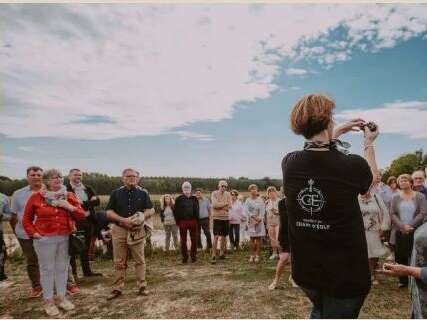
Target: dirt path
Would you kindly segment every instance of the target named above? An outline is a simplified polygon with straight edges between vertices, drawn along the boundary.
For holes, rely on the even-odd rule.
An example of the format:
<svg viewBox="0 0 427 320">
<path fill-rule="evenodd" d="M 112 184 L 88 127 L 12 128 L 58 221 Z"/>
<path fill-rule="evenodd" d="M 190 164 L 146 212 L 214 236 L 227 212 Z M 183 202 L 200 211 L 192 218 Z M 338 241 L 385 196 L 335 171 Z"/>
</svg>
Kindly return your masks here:
<svg viewBox="0 0 427 320">
<path fill-rule="evenodd" d="M 274 274 L 275 263 L 265 259 L 259 264 L 247 264 L 247 252 L 233 253 L 226 261 L 222 261 L 216 265 L 210 265 L 206 254 L 199 253 L 199 260 L 196 264 L 181 265 L 179 255 L 156 251 L 147 261 L 148 266 L 147 277 L 150 293 L 148 297 L 136 297 L 136 284 L 131 261 L 126 286 L 122 296 L 113 302 L 107 302 L 105 298 L 110 290 L 113 269 L 111 261 L 97 261 L 92 269 L 105 273 L 103 278 L 83 278 L 79 280 L 82 292 L 72 297 L 77 307 L 75 311 L 61 314 L 61 318 L 290 318 L 307 317 L 310 310 L 310 303 L 300 290 L 292 288 L 286 280 L 289 275 L 287 271 L 282 282 L 282 288 L 274 291 L 268 291 L 268 286 Z M 0 318 L 45 318 L 41 308 L 41 301 L 28 299 L 28 283 L 23 262 L 8 265 L 7 273 L 12 281 L 0 282 Z M 361 313 L 361 318 L 407 318 L 410 314 L 408 291 L 397 289 L 394 279 L 385 279 L 380 277 L 381 284 L 372 290 Z"/>
</svg>

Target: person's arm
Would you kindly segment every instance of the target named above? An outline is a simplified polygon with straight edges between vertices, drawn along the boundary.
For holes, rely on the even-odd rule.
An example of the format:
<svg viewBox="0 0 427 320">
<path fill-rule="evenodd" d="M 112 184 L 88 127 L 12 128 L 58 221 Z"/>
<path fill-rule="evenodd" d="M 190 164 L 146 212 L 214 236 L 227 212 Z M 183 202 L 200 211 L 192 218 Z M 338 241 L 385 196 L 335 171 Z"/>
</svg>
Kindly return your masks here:
<svg viewBox="0 0 427 320">
<path fill-rule="evenodd" d="M 9 223 L 14 233 L 15 233 L 15 228 L 18 221 L 17 214 L 17 213 L 19 209 L 19 203 L 18 203 L 16 194 L 15 191 L 12 195 L 11 202 L 11 208 L 12 214 Z"/>
<path fill-rule="evenodd" d="M 381 220 L 381 230 L 384 231 L 390 230 L 391 226 L 391 221 L 389 211 L 382 198 L 376 196 L 380 208 Z"/>
<path fill-rule="evenodd" d="M 398 205 L 399 195 L 394 195 L 392 198 L 390 208 L 390 214 L 391 220 L 398 228 L 402 230 L 404 226 L 405 225 L 401 222 L 398 211 Z"/>
<path fill-rule="evenodd" d="M 90 186 L 86 186 L 87 193 L 88 197 L 88 200 L 87 201 L 83 201 L 82 206 L 86 211 L 90 209 L 100 205 L 100 201 L 99 197 L 97 197 L 95 192 L 93 188 Z"/>
<path fill-rule="evenodd" d="M 379 173 L 378 169 L 375 155 L 374 142 L 378 135 L 379 134 L 378 127 L 377 127 L 376 131 L 372 132 L 366 125 L 364 128 L 364 157 L 368 163 L 373 177 L 373 180 L 375 180 Z"/>
<path fill-rule="evenodd" d="M 210 202 L 208 199 L 208 215 L 209 221 L 211 221 L 212 213 L 212 207 Z"/>
<path fill-rule="evenodd" d="M 37 196 L 37 194 L 33 194 L 28 200 L 25 207 L 24 212 L 22 223 L 24 229 L 30 238 L 33 238 L 36 234 L 36 238 L 38 233 L 33 223 L 34 219 L 35 212 L 34 211 L 34 202 Z"/>
<path fill-rule="evenodd" d="M 151 199 L 148 193 L 144 191 L 143 192 L 145 193 L 144 210 L 143 209 L 144 215 L 144 219 L 146 220 L 151 218 L 155 213 Z"/>
<path fill-rule="evenodd" d="M 286 201 L 287 200 L 283 199 L 279 201 L 279 209 L 280 221 L 278 237 L 279 242 L 280 246 L 284 252 L 290 252 L 289 236 L 288 231 L 288 221 L 286 205 Z"/>
<path fill-rule="evenodd" d="M 420 279 L 423 283 L 427 284 L 427 267 L 415 267 L 398 264 L 384 263 L 383 268 L 382 270 L 377 270 L 380 272 L 387 275 L 397 277 L 411 276 L 417 279 Z"/>
<path fill-rule="evenodd" d="M 216 196 L 215 192 L 213 192 L 211 196 L 212 206 L 215 209 L 223 209 L 227 204 L 228 206 L 228 201 L 219 201 Z"/>
<path fill-rule="evenodd" d="M 178 196 L 175 201 L 175 204 L 173 208 L 173 213 L 176 225 L 179 225 L 180 219 L 180 206 L 181 198 L 182 197 Z"/>
<path fill-rule="evenodd" d="M 164 213 L 165 209 L 161 209 L 160 212 L 160 218 L 162 223 L 164 223 L 164 219 L 165 217 Z"/>
<path fill-rule="evenodd" d="M 199 208 L 199 204 L 198 200 L 194 195 L 193 198 L 193 216 L 196 218 L 197 222 L 200 218 Z"/>
<path fill-rule="evenodd" d="M 242 203 L 239 203 L 238 206 L 238 210 L 240 218 L 241 223 L 242 222 L 246 222 L 247 221 L 247 217 L 244 211 L 244 207 Z M 235 200 L 238 201 L 240 200 Z"/>
<path fill-rule="evenodd" d="M 130 228 L 134 225 L 133 224 L 129 218 L 124 218 L 117 214 L 115 210 L 117 206 L 116 194 L 114 190 L 110 195 L 109 201 L 106 208 L 106 215 L 108 220 L 114 222 L 115 222 L 122 226 L 126 228 Z"/>
<path fill-rule="evenodd" d="M 409 224 L 411 227 L 416 228 L 421 225 L 427 213 L 426 210 L 426 202 L 425 197 L 421 194 L 416 194 L 415 200 L 416 202 L 417 209 L 414 217 Z"/>
<path fill-rule="evenodd" d="M 77 220 L 82 220 L 86 218 L 85 215 L 85 211 L 82 207 L 74 193 L 68 192 L 66 201 L 58 201 L 60 206 L 71 213 L 72 216 Z"/>
<path fill-rule="evenodd" d="M 12 212 L 10 207 L 8 198 L 6 198 L 4 199 L 4 203 L 1 214 L 0 215 L 3 218 L 0 220 L 0 224 L 3 221 L 10 221 L 10 220 L 12 216 Z"/>
</svg>

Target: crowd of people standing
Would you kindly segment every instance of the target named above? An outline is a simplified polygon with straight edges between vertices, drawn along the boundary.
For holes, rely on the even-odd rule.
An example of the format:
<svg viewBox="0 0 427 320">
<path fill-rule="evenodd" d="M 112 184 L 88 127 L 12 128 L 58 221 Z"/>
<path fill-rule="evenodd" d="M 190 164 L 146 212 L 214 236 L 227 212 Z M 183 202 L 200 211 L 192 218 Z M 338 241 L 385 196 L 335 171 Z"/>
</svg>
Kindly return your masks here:
<svg viewBox="0 0 427 320">
<path fill-rule="evenodd" d="M 313 304 L 311 318 L 356 318 L 372 285 L 378 285 L 378 272 L 398 278 L 399 288 L 410 286 L 412 302 L 412 318 L 427 318 L 427 191 L 424 172 L 420 171 L 388 178 L 386 185 L 381 182 L 375 158 L 374 143 L 379 133 L 378 127 L 361 119 L 355 119 L 335 129 L 332 114 L 335 103 L 324 95 L 308 95 L 296 103 L 291 114 L 291 128 L 297 134 L 303 135 L 306 140 L 303 150 L 288 153 L 282 161 L 283 179 L 283 193 L 272 186 L 268 187 L 265 198 L 261 197 L 258 186 L 253 184 L 248 187 L 249 195 L 243 202 L 237 190 L 228 191 L 227 180 L 219 181 L 218 188 L 207 198 L 201 189 L 193 190 L 190 181 L 182 183 L 182 194 L 175 197 L 170 194 L 163 195 L 160 200 L 160 216 L 165 232 L 165 250 L 180 249 L 183 264 L 197 262 L 198 248 L 202 248 L 202 230 L 210 257 L 210 263 L 214 265 L 220 260 L 226 260 L 229 250 L 240 250 L 242 230 L 249 235 L 248 263 L 260 263 L 263 243 L 268 239 L 271 247 L 270 260 L 278 259 L 275 277 L 269 288 L 274 290 L 278 285 L 286 263 L 291 262 L 291 282 L 303 291 Z M 122 295 L 128 263 L 128 254 L 132 254 L 137 282 L 137 295 L 148 296 L 144 246 L 147 235 L 153 227 L 154 208 L 148 191 L 139 185 L 139 172 L 131 168 L 124 169 L 122 173 L 123 186 L 112 191 L 104 215 L 95 211 L 100 202 L 94 190 L 83 184 L 81 170 L 73 169 L 68 173 L 69 183 L 65 184 L 61 171 L 54 169 L 46 171 L 33 165 L 27 169 L 28 186 L 14 192 L 9 205 L 9 198 L 0 194 L 0 221 L 9 220 L 26 260 L 27 272 L 31 285 L 30 298 L 43 297 L 45 312 L 50 316 L 59 316 L 59 309 L 70 311 L 75 307 L 66 294 L 78 293 L 76 258 L 80 258 L 83 276 L 90 277 L 103 275 L 92 271 L 90 263 L 95 241 L 101 234 L 101 228 L 109 226 L 112 240 L 114 271 L 114 280 L 107 300 L 113 300 Z M 337 138 L 350 131 L 363 131 L 364 157 L 348 154 L 345 144 Z M 7 253 L 0 223 L 0 281 L 7 278 L 4 268 Z M 392 254 L 386 260 L 394 260 L 380 265 L 379 261 L 389 250 Z"/>
</svg>

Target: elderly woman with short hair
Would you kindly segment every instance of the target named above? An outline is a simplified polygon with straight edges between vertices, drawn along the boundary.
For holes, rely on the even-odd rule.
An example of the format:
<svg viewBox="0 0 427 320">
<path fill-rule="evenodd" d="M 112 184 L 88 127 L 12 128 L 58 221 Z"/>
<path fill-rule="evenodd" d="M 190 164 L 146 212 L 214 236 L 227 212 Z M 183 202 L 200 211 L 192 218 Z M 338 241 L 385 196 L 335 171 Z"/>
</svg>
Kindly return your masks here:
<svg viewBox="0 0 427 320">
<path fill-rule="evenodd" d="M 70 301 L 65 298 L 67 277 L 70 258 L 69 255 L 69 235 L 76 232 L 76 225 L 75 220 L 85 219 L 85 213 L 78 200 L 74 194 L 66 191 L 60 171 L 52 169 L 45 173 L 47 189 L 32 194 L 26 205 L 23 218 L 23 226 L 28 235 L 34 239 L 34 248 L 37 255 L 40 268 L 40 274 L 44 303 L 44 308 L 48 316 L 52 317 L 58 315 L 59 311 L 54 301 L 54 290 L 55 288 L 59 307 L 66 311 L 74 310 L 74 306 Z"/>
<path fill-rule="evenodd" d="M 392 221 L 398 230 L 396 232 L 396 237 L 395 252 L 396 262 L 403 265 L 408 265 L 411 256 L 413 245 L 413 237 L 415 229 L 423 222 L 423 212 L 425 197 L 420 193 L 412 190 L 412 177 L 408 174 L 402 174 L 396 179 L 401 191 L 394 195 L 391 202 L 390 211 Z M 401 276 L 403 277 L 399 277 L 399 287 L 406 287 L 408 284 L 408 277 Z"/>
</svg>

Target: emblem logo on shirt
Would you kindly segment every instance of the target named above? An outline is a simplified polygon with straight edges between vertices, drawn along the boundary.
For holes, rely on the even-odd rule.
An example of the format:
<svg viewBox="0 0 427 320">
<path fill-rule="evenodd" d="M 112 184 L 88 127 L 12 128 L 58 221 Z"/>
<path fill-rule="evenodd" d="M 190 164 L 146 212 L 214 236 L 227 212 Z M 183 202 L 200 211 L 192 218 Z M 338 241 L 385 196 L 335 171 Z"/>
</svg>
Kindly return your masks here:
<svg viewBox="0 0 427 320">
<path fill-rule="evenodd" d="M 321 191 L 313 186 L 316 182 L 311 178 L 308 182 L 308 187 L 303 189 L 298 193 L 297 200 L 301 208 L 305 211 L 311 214 L 316 213 L 321 211 L 323 207 L 325 202 L 324 197 Z"/>
</svg>

